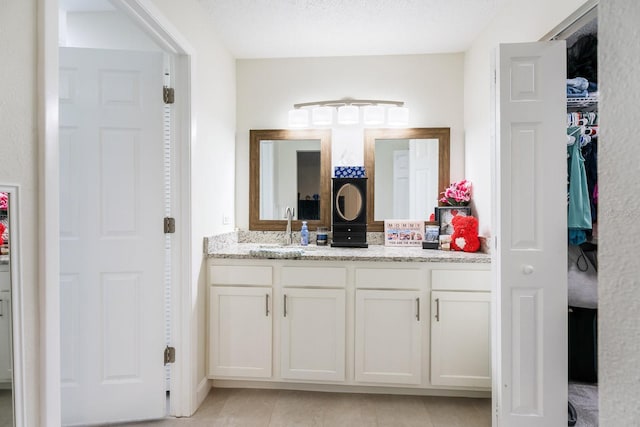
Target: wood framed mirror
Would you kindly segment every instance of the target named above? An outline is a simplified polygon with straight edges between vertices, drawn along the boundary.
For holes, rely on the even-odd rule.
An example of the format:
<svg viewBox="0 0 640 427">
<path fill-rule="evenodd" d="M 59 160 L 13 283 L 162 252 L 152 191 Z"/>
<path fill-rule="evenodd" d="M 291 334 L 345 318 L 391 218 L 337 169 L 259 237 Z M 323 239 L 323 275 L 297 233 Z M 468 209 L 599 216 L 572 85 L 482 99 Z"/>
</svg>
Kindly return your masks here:
<svg viewBox="0 0 640 427">
<path fill-rule="evenodd" d="M 440 195 L 450 183 L 450 128 L 408 128 L 406 129 L 365 129 L 365 139 L 364 150 L 365 166 L 369 180 L 367 191 L 367 217 L 368 231 L 384 231 L 384 219 L 428 219 L 438 202 Z"/>
<path fill-rule="evenodd" d="M 331 227 L 331 129 L 288 130 L 277 129 L 273 130 L 250 130 L 250 147 L 249 230 L 284 231 L 286 227 L 285 208 L 290 207 L 295 209 L 292 225 L 292 230 L 300 230 L 302 220 L 307 221 L 310 230 L 315 230 L 318 226 Z"/>
</svg>

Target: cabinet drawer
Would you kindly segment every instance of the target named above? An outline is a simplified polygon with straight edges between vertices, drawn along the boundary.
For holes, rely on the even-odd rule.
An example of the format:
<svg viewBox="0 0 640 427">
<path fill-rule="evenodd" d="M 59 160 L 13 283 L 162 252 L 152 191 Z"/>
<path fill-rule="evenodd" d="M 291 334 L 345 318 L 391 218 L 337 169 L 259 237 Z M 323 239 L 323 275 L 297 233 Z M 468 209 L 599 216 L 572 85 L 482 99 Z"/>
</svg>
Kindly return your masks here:
<svg viewBox="0 0 640 427">
<path fill-rule="evenodd" d="M 472 291 L 491 291 L 491 270 L 433 270 L 431 273 L 431 286 L 432 290 L 449 290 Z"/>
<path fill-rule="evenodd" d="M 362 243 L 366 242 L 366 233 L 343 233 L 333 232 L 333 241 L 338 242 L 355 242 Z"/>
<path fill-rule="evenodd" d="M 283 286 L 315 286 L 338 287 L 345 287 L 346 283 L 346 268 L 338 267 L 282 267 L 281 274 L 281 282 Z"/>
<path fill-rule="evenodd" d="M 270 286 L 273 282 L 273 268 L 270 266 L 239 266 L 213 265 L 209 267 L 209 284 L 224 285 L 249 285 Z"/>
<path fill-rule="evenodd" d="M 333 227 L 333 231 L 334 235 L 337 233 L 360 233 L 368 231 L 367 230 L 367 226 L 365 225 L 345 224 L 334 224 Z"/>
<path fill-rule="evenodd" d="M 355 270 L 355 280 L 356 288 L 365 288 L 376 289 L 385 288 L 408 289 L 419 289 L 425 281 L 421 270 L 417 269 L 380 269 L 360 268 Z"/>
</svg>

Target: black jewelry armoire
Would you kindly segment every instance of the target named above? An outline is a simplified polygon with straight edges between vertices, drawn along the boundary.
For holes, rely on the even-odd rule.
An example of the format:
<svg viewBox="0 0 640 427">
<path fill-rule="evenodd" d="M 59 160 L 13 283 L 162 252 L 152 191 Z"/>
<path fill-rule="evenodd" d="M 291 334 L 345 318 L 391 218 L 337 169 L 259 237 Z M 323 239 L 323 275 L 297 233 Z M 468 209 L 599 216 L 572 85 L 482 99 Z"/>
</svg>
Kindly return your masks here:
<svg viewBox="0 0 640 427">
<path fill-rule="evenodd" d="M 368 248 L 366 233 L 367 229 L 366 218 L 366 190 L 367 178 L 333 178 L 333 213 L 332 217 L 333 231 L 332 247 L 345 247 Z"/>
</svg>

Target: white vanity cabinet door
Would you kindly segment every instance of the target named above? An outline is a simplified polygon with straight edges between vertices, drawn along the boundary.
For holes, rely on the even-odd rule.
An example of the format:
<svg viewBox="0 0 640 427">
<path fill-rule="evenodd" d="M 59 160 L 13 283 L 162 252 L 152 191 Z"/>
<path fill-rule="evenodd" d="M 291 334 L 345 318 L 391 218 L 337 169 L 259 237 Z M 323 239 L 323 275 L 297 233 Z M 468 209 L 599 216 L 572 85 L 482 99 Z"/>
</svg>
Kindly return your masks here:
<svg viewBox="0 0 640 427">
<path fill-rule="evenodd" d="M 355 378 L 357 382 L 401 384 L 421 384 L 421 325 L 423 321 L 420 315 L 420 292 L 400 290 L 373 290 L 357 289 L 356 293 L 355 322 Z"/>
<path fill-rule="evenodd" d="M 210 306 L 209 377 L 240 377 L 263 378 L 272 377 L 272 287 L 253 287 L 211 286 L 210 291 Z"/>
<path fill-rule="evenodd" d="M 491 296 L 490 292 L 431 291 L 431 385 L 452 386 L 491 387 L 490 331 L 490 306 Z"/>
<path fill-rule="evenodd" d="M 283 293 L 281 320 L 281 377 L 287 379 L 345 381 L 345 289 L 320 289 L 284 288 Z"/>
</svg>

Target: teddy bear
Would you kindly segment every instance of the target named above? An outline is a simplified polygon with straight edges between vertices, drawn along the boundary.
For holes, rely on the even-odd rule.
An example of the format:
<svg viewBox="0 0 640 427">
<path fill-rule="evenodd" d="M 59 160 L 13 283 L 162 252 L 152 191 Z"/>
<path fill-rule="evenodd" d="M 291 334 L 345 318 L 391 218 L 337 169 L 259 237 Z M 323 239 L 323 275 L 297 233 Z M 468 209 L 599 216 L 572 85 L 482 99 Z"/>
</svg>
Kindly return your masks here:
<svg viewBox="0 0 640 427">
<path fill-rule="evenodd" d="M 480 248 L 480 242 L 478 236 L 478 222 L 476 218 L 472 216 L 461 216 L 457 215 L 452 218 L 452 223 L 454 230 L 453 234 L 451 236 L 451 249 L 456 251 L 475 252 Z"/>
</svg>

